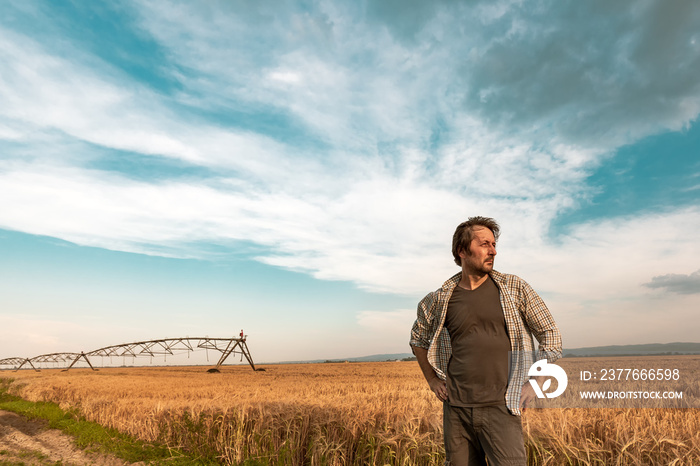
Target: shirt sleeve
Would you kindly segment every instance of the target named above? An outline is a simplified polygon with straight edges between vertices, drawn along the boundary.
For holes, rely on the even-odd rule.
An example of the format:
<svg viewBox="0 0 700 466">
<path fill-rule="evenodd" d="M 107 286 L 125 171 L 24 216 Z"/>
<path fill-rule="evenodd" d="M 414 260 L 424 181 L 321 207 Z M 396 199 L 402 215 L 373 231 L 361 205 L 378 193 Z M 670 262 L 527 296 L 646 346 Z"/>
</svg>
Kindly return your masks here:
<svg viewBox="0 0 700 466">
<path fill-rule="evenodd" d="M 544 302 L 540 297 L 527 283 L 523 281 L 523 300 L 524 318 L 530 330 L 539 344 L 537 355 L 537 360 L 545 359 L 549 362 L 554 362 L 562 356 L 562 339 L 558 328 L 550 312 Z"/>
<path fill-rule="evenodd" d="M 417 317 L 413 325 L 411 332 L 411 337 L 409 343 L 411 347 L 419 347 L 428 350 L 432 338 L 431 329 L 433 325 L 435 301 L 434 293 L 430 293 L 420 301 L 417 307 Z"/>
</svg>

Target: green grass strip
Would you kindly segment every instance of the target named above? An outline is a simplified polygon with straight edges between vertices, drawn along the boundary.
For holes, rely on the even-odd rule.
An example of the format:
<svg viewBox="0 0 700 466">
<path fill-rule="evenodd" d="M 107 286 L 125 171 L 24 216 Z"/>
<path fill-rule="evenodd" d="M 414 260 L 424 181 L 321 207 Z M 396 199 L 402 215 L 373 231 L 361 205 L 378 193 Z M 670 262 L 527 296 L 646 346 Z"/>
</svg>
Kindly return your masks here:
<svg viewBox="0 0 700 466">
<path fill-rule="evenodd" d="M 212 465 L 219 464 L 214 458 L 195 458 L 190 456 L 178 449 L 173 449 L 163 445 L 150 444 L 133 438 L 114 429 L 104 427 L 97 423 L 86 420 L 75 411 L 63 411 L 56 403 L 46 402 L 30 402 L 8 393 L 12 380 L 0 376 L 0 409 L 16 413 L 30 419 L 43 419 L 47 421 L 50 428 L 58 429 L 74 437 L 77 446 L 90 452 L 96 452 L 114 455 L 128 462 L 141 462 L 154 465 L 164 464 L 171 465 Z"/>
</svg>

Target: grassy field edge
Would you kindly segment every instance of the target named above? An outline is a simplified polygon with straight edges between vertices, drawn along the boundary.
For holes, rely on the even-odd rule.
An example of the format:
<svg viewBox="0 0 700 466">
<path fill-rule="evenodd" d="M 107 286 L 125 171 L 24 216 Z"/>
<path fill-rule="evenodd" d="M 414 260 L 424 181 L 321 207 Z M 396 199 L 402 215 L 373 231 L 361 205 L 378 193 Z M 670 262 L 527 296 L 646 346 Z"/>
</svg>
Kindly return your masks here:
<svg viewBox="0 0 700 466">
<path fill-rule="evenodd" d="M 48 427 L 59 430 L 73 437 L 77 446 L 85 451 L 112 455 L 131 463 L 141 462 L 153 465 L 165 464 L 170 465 L 213 465 L 220 463 L 213 458 L 192 457 L 180 450 L 161 445 L 146 443 L 115 430 L 85 419 L 73 410 L 66 411 L 60 408 L 57 404 L 49 402 L 30 402 L 9 393 L 9 388 L 14 380 L 10 378 L 0 377 L 0 410 L 11 411 L 29 419 L 42 419 L 48 422 Z"/>
</svg>

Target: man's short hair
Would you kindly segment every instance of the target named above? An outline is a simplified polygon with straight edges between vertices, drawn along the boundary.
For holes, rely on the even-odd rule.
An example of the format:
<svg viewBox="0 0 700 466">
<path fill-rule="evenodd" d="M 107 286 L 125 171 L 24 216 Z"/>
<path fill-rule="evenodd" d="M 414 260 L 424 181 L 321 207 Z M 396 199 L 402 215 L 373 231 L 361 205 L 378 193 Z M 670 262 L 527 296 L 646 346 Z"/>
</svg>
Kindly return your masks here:
<svg viewBox="0 0 700 466">
<path fill-rule="evenodd" d="M 458 266 L 461 266 L 461 259 L 459 255 L 460 251 L 464 250 L 467 254 L 471 254 L 470 249 L 470 244 L 473 238 L 473 227 L 478 226 L 485 227 L 491 230 L 496 241 L 499 239 L 500 229 L 498 223 L 492 218 L 479 216 L 475 216 L 462 223 L 457 227 L 453 236 L 452 251 L 455 262 Z"/>
</svg>

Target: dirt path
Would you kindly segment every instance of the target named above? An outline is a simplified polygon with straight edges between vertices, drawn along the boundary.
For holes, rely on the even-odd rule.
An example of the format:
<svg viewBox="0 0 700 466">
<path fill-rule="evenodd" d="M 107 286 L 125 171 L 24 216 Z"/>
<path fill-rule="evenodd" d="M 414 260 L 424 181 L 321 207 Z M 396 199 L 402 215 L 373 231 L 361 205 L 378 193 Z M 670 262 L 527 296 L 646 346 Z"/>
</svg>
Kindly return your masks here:
<svg viewBox="0 0 700 466">
<path fill-rule="evenodd" d="M 100 454 L 88 453 L 76 447 L 71 437 L 58 430 L 46 428 L 47 422 L 40 420 L 29 420 L 14 413 L 0 410 L 0 465 L 24 464 L 29 465 L 54 465 L 58 462 L 64 466 L 73 465 L 122 466 L 129 464 L 115 457 Z"/>
</svg>

